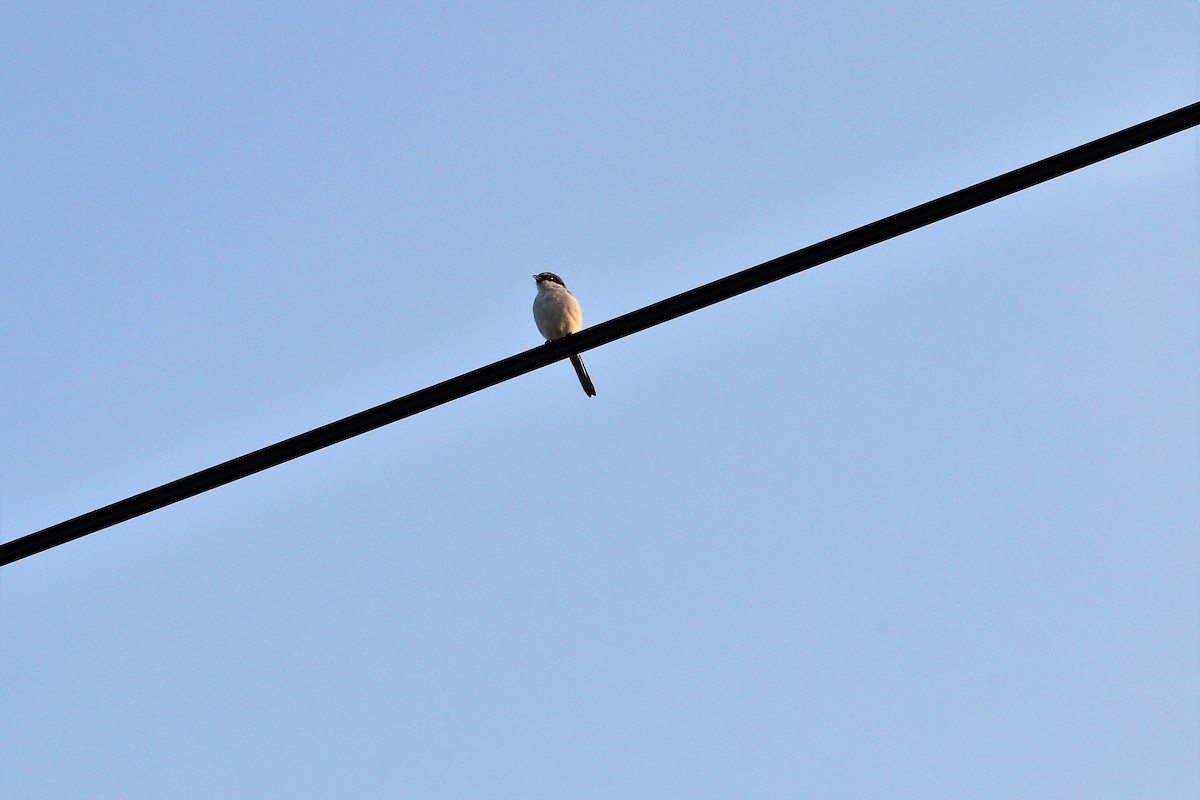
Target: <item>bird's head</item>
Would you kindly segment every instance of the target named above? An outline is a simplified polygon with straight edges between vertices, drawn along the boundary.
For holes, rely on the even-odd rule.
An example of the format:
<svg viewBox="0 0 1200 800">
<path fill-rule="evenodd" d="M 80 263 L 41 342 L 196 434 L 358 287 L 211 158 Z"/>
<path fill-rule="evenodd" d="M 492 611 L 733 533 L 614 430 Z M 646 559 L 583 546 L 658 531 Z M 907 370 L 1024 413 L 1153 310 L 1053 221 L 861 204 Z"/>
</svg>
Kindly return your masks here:
<svg viewBox="0 0 1200 800">
<path fill-rule="evenodd" d="M 561 287 L 566 288 L 563 280 L 558 276 L 553 273 L 547 272 L 543 272 L 532 276 L 540 289 L 544 284 L 556 284 Z"/>
</svg>

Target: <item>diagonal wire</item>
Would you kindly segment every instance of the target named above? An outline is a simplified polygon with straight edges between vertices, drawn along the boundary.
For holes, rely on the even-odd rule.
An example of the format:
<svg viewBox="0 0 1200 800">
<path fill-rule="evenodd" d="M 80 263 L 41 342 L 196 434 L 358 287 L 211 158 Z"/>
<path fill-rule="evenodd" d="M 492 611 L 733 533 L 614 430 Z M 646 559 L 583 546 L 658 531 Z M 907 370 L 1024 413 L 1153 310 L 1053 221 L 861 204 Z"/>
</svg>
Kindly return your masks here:
<svg viewBox="0 0 1200 800">
<path fill-rule="evenodd" d="M 879 220 L 583 330 L 567 339 L 542 345 L 263 448 L 0 545 L 0 567 L 7 564 L 215 488 L 516 377 L 581 352 L 589 350 L 941 220 L 1198 125 L 1200 121 L 1200 103 L 1195 103 Z"/>
</svg>

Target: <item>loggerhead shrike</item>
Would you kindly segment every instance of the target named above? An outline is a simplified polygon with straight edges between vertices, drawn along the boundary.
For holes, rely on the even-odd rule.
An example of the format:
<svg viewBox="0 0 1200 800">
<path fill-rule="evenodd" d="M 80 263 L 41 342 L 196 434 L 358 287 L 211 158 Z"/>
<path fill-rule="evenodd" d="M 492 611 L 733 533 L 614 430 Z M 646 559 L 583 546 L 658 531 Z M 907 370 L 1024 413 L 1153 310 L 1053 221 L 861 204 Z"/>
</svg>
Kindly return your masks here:
<svg viewBox="0 0 1200 800">
<path fill-rule="evenodd" d="M 582 313 L 579 303 L 567 288 L 560 277 L 550 272 L 544 272 L 533 276 L 537 284 L 537 294 L 533 303 L 533 314 L 538 330 L 548 341 L 561 339 L 582 329 Z M 591 397 L 596 395 L 596 391 L 579 355 L 571 355 L 570 361 L 587 396 Z"/>
</svg>

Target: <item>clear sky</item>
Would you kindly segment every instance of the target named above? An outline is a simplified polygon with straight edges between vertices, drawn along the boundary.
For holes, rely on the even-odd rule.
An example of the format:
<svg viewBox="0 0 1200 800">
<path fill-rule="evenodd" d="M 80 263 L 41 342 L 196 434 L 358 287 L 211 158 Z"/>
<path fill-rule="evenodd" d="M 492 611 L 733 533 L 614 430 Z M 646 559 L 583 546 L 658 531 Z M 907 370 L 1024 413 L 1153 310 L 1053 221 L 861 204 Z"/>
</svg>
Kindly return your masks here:
<svg viewBox="0 0 1200 800">
<path fill-rule="evenodd" d="M 1194 130 L 586 354 L 599 397 L 586 399 L 565 362 L 5 568 L 0 575 L 0 796 L 7 798 L 729 798 L 1195 798 L 1200 793 L 1200 140 Z M 955 3 L 74 3 L 10 0 L 0 12 L 0 350 L 2 539 L 13 538 L 536 345 L 532 272 L 562 274 L 592 324 L 1192 102 L 1200 98 L 1200 7 L 1194 1 Z"/>
</svg>

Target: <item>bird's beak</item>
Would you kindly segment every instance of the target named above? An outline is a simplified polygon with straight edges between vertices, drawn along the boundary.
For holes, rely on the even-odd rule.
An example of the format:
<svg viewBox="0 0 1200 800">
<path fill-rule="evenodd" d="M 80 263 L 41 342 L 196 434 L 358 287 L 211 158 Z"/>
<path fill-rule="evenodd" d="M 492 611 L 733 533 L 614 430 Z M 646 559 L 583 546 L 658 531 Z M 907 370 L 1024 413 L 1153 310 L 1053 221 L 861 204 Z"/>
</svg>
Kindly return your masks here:
<svg viewBox="0 0 1200 800">
<path fill-rule="evenodd" d="M 535 275 L 530 276 L 533 277 L 535 280 L 536 281 L 538 277 L 539 276 L 535 274 Z"/>
</svg>

